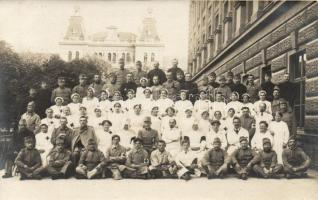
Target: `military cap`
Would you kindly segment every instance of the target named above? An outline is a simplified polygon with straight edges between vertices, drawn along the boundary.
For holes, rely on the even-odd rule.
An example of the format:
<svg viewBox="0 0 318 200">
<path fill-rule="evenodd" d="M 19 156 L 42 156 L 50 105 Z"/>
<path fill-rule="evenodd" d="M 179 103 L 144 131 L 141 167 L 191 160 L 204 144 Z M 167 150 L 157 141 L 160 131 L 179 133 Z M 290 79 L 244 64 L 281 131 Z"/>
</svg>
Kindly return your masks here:
<svg viewBox="0 0 318 200">
<path fill-rule="evenodd" d="M 151 122 L 151 117 L 147 116 L 146 116 L 143 121 L 146 122 Z"/>
<path fill-rule="evenodd" d="M 213 145 L 215 143 L 221 143 L 221 141 L 219 137 L 215 137 L 213 141 Z"/>
<path fill-rule="evenodd" d="M 271 142 L 269 138 L 263 138 L 263 141 L 262 139 L 263 144 L 268 143 L 272 144 L 271 143 Z"/>
<path fill-rule="evenodd" d="M 220 125 L 221 124 L 219 120 L 213 120 L 209 123 L 211 123 L 211 125 L 216 124 Z"/>
<path fill-rule="evenodd" d="M 106 122 L 107 123 L 111 126 L 112 126 L 112 122 L 109 120 L 103 120 L 102 123 L 103 126 Z"/>
<path fill-rule="evenodd" d="M 248 141 L 247 137 L 242 136 L 239 138 L 239 142 L 245 141 L 249 142 Z"/>
</svg>

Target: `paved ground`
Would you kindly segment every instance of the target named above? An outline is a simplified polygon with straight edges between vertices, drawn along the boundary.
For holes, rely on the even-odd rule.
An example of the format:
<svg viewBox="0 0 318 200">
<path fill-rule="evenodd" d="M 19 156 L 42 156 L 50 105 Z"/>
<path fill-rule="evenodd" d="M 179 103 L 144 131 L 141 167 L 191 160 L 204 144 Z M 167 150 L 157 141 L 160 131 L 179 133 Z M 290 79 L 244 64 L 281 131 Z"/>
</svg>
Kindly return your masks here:
<svg viewBox="0 0 318 200">
<path fill-rule="evenodd" d="M 283 179 L 277 180 L 266 180 L 251 178 L 245 182 L 232 177 L 221 180 L 208 180 L 205 178 L 197 178 L 186 182 L 182 180 L 125 180 L 115 181 L 110 179 L 98 180 L 79 180 L 73 179 L 53 181 L 49 179 L 45 179 L 40 181 L 19 181 L 17 176 L 11 179 L 0 179 L 0 199 L 3 200 L 19 199 L 23 200 L 36 199 L 44 199 L 64 200 L 74 199 L 79 200 L 83 199 L 87 200 L 102 199 L 146 199 L 153 200 L 158 199 L 162 200 L 179 199 L 185 200 L 190 199 L 195 199 L 199 200 L 204 199 L 220 199 L 225 200 L 229 199 L 233 200 L 242 199 L 247 200 L 251 199 L 256 200 L 264 199 L 269 200 L 282 199 L 297 200 L 318 200 L 318 172 L 314 171 L 309 171 L 309 178 L 292 180 Z M 0 171 L 0 174 L 4 173 Z"/>
</svg>

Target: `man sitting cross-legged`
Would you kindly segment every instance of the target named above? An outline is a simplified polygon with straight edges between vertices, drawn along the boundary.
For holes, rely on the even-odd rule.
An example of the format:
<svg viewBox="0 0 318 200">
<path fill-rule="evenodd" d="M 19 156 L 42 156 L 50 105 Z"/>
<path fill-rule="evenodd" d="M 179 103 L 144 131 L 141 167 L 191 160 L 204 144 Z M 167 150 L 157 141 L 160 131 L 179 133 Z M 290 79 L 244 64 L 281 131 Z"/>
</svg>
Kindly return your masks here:
<svg viewBox="0 0 318 200">
<path fill-rule="evenodd" d="M 174 162 L 172 157 L 170 153 L 165 149 L 166 145 L 165 141 L 163 140 L 159 140 L 158 145 L 158 149 L 154 150 L 151 154 L 150 161 L 151 159 L 151 164 L 149 168 L 151 174 L 153 178 L 177 178 L 176 174 L 177 168 L 176 163 Z"/>
<path fill-rule="evenodd" d="M 71 152 L 65 148 L 65 140 L 64 138 L 58 137 L 55 142 L 55 148 L 52 149 L 48 156 L 49 158 L 47 169 L 48 174 L 50 175 L 53 180 L 58 179 L 67 178 L 71 175 L 73 168 L 71 160 Z"/>
<path fill-rule="evenodd" d="M 226 151 L 221 148 L 221 142 L 220 138 L 216 137 L 215 137 L 213 141 L 213 148 L 207 151 L 204 156 L 202 160 L 202 165 L 205 170 L 207 174 L 208 179 L 215 178 L 219 177 L 220 178 L 227 174 L 228 167 L 228 163 L 229 165 L 231 159 L 228 157 Z"/>
<path fill-rule="evenodd" d="M 76 168 L 76 178 L 83 179 L 87 178 L 89 179 L 98 178 L 102 178 L 102 175 L 103 171 L 106 161 L 104 154 L 98 149 L 96 143 L 94 139 L 89 139 L 88 142 L 87 149 L 81 152 L 80 161 L 79 159 L 79 164 Z"/>
<path fill-rule="evenodd" d="M 253 166 L 253 170 L 259 177 L 266 178 L 277 178 L 278 173 L 284 168 L 281 164 L 277 164 L 277 155 L 275 151 L 272 148 L 271 142 L 269 138 L 263 138 L 263 150 L 261 150 L 255 158 L 255 165 Z"/>
</svg>

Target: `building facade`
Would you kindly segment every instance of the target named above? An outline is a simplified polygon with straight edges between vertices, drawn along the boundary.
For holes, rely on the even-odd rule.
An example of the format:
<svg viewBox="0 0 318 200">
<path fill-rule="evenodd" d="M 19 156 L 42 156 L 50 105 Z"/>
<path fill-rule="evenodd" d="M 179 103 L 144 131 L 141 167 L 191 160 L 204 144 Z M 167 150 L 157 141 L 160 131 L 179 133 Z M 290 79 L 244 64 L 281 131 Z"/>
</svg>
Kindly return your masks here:
<svg viewBox="0 0 318 200">
<path fill-rule="evenodd" d="M 238 1 L 234 0 L 220 1 L 209 1 L 205 0 L 199 1 L 192 0 L 190 4 L 188 66 L 188 71 L 193 74 L 193 80 L 199 83 L 203 75 L 214 71 L 217 75 L 224 75 L 229 71 L 242 76 L 243 82 L 247 74 L 253 74 L 258 82 L 262 84 L 265 73 L 271 73 L 273 82 L 278 84 L 286 70 L 290 75 L 290 79 L 299 87 L 296 92 L 297 98 L 294 108 L 297 122 L 297 133 L 304 145 L 305 150 L 312 156 L 314 168 L 318 166 L 318 67 L 318 2 L 314 1 Z"/>
<path fill-rule="evenodd" d="M 129 32 L 120 32 L 116 26 L 108 26 L 105 32 L 101 32 L 88 35 L 86 34 L 83 17 L 79 15 L 78 9 L 76 9 L 74 15 L 69 18 L 69 23 L 64 39 L 59 42 L 60 52 L 60 56 L 64 61 L 69 61 L 87 56 L 96 56 L 110 63 L 114 69 L 118 68 L 118 61 L 121 57 L 125 60 L 127 68 L 134 68 L 136 61 L 141 61 L 145 69 L 149 68 L 152 62 L 157 61 L 162 64 L 163 58 L 164 45 L 159 37 L 156 26 L 156 21 L 152 14 L 152 12 L 149 8 L 147 15 L 142 22 L 142 30 L 139 35 Z"/>
</svg>

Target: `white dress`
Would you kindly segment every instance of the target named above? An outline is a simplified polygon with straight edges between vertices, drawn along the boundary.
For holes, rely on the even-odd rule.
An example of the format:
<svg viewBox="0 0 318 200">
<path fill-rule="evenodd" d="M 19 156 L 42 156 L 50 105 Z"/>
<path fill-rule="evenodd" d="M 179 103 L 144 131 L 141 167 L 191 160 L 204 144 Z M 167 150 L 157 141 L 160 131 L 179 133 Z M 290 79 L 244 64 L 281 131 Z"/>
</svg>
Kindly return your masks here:
<svg viewBox="0 0 318 200">
<path fill-rule="evenodd" d="M 187 117 L 183 118 L 180 119 L 177 125 L 178 125 L 178 126 L 181 130 L 183 132 L 191 131 L 192 129 L 192 127 L 196 120 L 196 119 L 192 116 L 188 118 Z"/>
<path fill-rule="evenodd" d="M 136 98 L 139 99 L 144 99 L 145 98 L 144 91 L 146 89 L 150 89 L 148 90 L 152 91 L 150 87 L 137 87 L 136 94 Z"/>
<path fill-rule="evenodd" d="M 262 121 L 266 121 L 269 125 L 272 121 L 273 120 L 273 116 L 272 115 L 265 112 L 263 113 L 256 113 L 255 118 L 254 116 L 255 120 L 256 125 L 255 123 L 256 131 L 260 130 L 259 129 L 259 123 Z"/>
<path fill-rule="evenodd" d="M 158 99 L 156 102 L 155 100 L 155 105 L 159 107 L 159 115 L 161 115 L 166 114 L 166 110 L 168 107 L 172 107 L 174 106 L 174 102 L 171 99 L 167 98 L 163 99 L 162 98 Z"/>
<path fill-rule="evenodd" d="M 222 115 L 222 117 L 226 117 L 226 104 L 223 102 L 213 102 L 212 105 L 212 110 L 210 114 L 210 117 L 213 118 L 214 118 L 214 114 L 216 111 L 220 111 Z"/>
<path fill-rule="evenodd" d="M 178 118 L 182 118 L 185 117 L 186 113 L 185 115 L 185 110 L 188 109 L 193 109 L 193 107 L 192 103 L 188 100 L 178 100 L 180 101 L 176 101 L 175 104 L 175 109 L 177 110 L 177 114 Z"/>
<path fill-rule="evenodd" d="M 127 100 L 123 102 L 123 106 L 122 107 L 124 111 L 129 113 L 133 112 L 134 108 L 133 107 L 138 104 L 138 102 L 136 98 L 131 98 L 133 99 L 127 99 Z"/>
<path fill-rule="evenodd" d="M 106 152 L 106 150 L 111 144 L 112 143 L 111 138 L 114 134 L 112 131 L 108 131 L 106 132 L 105 130 L 101 129 L 95 131 L 97 139 L 98 147 L 102 152 Z"/>
<path fill-rule="evenodd" d="M 41 133 L 39 133 L 35 135 L 36 139 L 36 148 L 39 150 L 44 150 L 44 153 L 40 153 L 41 157 L 43 164 L 43 165 L 47 165 L 48 163 L 47 157 L 49 153 L 53 147 L 50 141 L 51 139 L 51 134 L 47 133 L 39 132 Z"/>
<path fill-rule="evenodd" d="M 80 109 L 81 104 L 79 103 L 72 103 L 74 102 L 70 103 L 69 102 L 68 106 L 70 109 L 71 115 L 79 115 L 80 113 L 79 109 Z"/>
<path fill-rule="evenodd" d="M 123 129 L 125 123 L 127 119 L 127 114 L 126 114 L 122 112 L 116 113 L 118 112 L 113 112 L 109 114 L 108 118 L 112 123 L 112 129 L 115 133 L 116 132 L 119 130 Z"/>
<path fill-rule="evenodd" d="M 253 137 L 251 141 L 251 147 L 254 148 L 259 149 L 257 150 L 262 150 L 263 148 L 263 139 L 266 138 L 270 139 L 272 146 L 274 146 L 273 143 L 273 137 L 270 132 L 271 131 L 267 131 L 264 133 L 259 132 L 261 131 L 256 131 L 254 136 Z"/>
<path fill-rule="evenodd" d="M 277 159 L 279 164 L 282 164 L 282 159 L 283 145 L 286 144 L 287 144 L 289 137 L 290 133 L 287 125 L 286 122 L 281 121 L 279 122 L 274 121 L 270 123 L 269 128 L 273 133 L 274 131 L 274 143 L 273 148 L 277 154 Z"/>
<path fill-rule="evenodd" d="M 54 105 L 50 107 L 53 111 L 53 116 L 57 116 L 55 115 L 59 116 L 63 116 L 62 115 L 63 112 L 64 106 L 60 106 Z"/>
<path fill-rule="evenodd" d="M 206 147 L 209 149 L 213 148 L 213 142 L 215 138 L 219 138 L 221 142 L 221 147 L 224 151 L 226 149 L 227 145 L 226 132 L 224 130 L 220 130 L 217 132 L 215 132 L 212 128 L 211 130 L 206 136 Z"/>
<path fill-rule="evenodd" d="M 210 132 L 211 128 L 211 124 L 210 124 L 209 120 L 206 120 L 202 118 L 198 121 L 198 126 L 200 131 L 206 134 Z"/>
<path fill-rule="evenodd" d="M 231 107 L 232 108 L 235 110 L 235 116 L 241 117 L 240 116 L 242 105 L 242 103 L 238 101 L 233 101 L 229 102 L 226 106 L 226 113 L 228 113 L 228 111 Z"/>
<path fill-rule="evenodd" d="M 82 101 L 82 104 L 85 108 L 86 106 L 87 114 L 90 115 L 94 114 L 94 110 L 97 106 L 98 108 L 99 103 L 98 99 L 95 97 L 91 98 L 93 99 L 89 99 L 86 97 L 84 97 Z"/>
<path fill-rule="evenodd" d="M 169 122 L 171 119 L 175 119 L 177 123 L 177 117 L 175 116 L 169 117 L 171 116 L 166 115 L 168 116 L 164 116 L 162 119 L 161 124 L 161 133 L 162 133 L 166 130 L 164 129 L 169 129 L 170 127 Z M 179 127 L 178 124 L 177 126 Z"/>
<path fill-rule="evenodd" d="M 99 107 L 101 108 L 103 115 L 104 113 L 106 117 L 109 113 L 112 107 L 112 102 L 108 100 L 103 100 L 105 101 L 100 101 L 99 103 Z"/>
<path fill-rule="evenodd" d="M 152 129 L 157 130 L 160 135 L 161 131 L 161 118 L 157 116 L 158 117 L 154 116 L 151 115 L 150 118 L 151 116 L 151 123 L 152 123 L 151 125 Z"/>
<path fill-rule="evenodd" d="M 133 146 L 133 142 L 131 142 L 131 140 L 133 137 L 137 137 L 136 131 L 135 133 L 132 129 L 125 130 L 123 129 L 116 131 L 116 134 L 120 136 L 120 144 L 126 148 L 130 148 L 130 150 Z"/>
<path fill-rule="evenodd" d="M 52 135 L 51 134 L 55 128 L 59 127 L 60 123 L 59 122 L 56 118 L 44 118 L 41 120 L 41 124 L 46 124 L 48 127 L 48 134 Z"/>
<path fill-rule="evenodd" d="M 243 136 L 243 137 L 247 137 L 249 141 L 249 134 L 247 130 L 241 127 L 238 132 L 237 134 L 234 129 L 235 128 L 228 130 L 227 135 L 227 139 L 229 147 L 228 148 L 227 152 L 229 155 L 233 153 L 236 149 L 240 147 L 239 138 Z"/>
<path fill-rule="evenodd" d="M 103 121 L 107 119 L 103 116 L 99 117 L 93 116 L 89 118 L 88 119 L 88 125 L 93 127 L 95 130 L 95 131 L 103 129 L 102 124 Z"/>
<path fill-rule="evenodd" d="M 212 104 L 210 100 L 206 99 L 207 100 L 202 100 L 201 99 L 197 100 L 194 104 L 194 108 L 193 106 L 195 117 L 197 117 L 199 119 L 201 116 L 202 112 L 207 111 L 210 113 L 211 107 L 212 109 Z"/>
<path fill-rule="evenodd" d="M 259 106 L 261 103 L 265 103 L 266 105 L 266 110 L 264 110 L 270 114 L 272 114 L 272 109 L 271 102 L 270 102 L 266 100 L 264 101 L 259 100 L 255 102 L 254 105 L 254 110 L 256 114 L 260 112 L 259 107 Z"/>
<path fill-rule="evenodd" d="M 166 129 L 165 130 L 162 134 L 162 141 L 163 139 L 166 143 L 166 148 L 168 152 L 170 152 L 173 157 L 177 154 L 176 153 L 180 150 L 180 143 L 181 131 L 180 129 L 175 127 L 173 128 L 168 127 L 170 128 Z"/>
<path fill-rule="evenodd" d="M 128 114 L 128 117 L 130 121 L 130 128 L 135 131 L 133 132 L 139 133 L 137 132 L 143 128 L 143 127 L 145 115 L 141 114 L 137 115 L 134 113 L 130 113 L 132 114 Z"/>
</svg>

